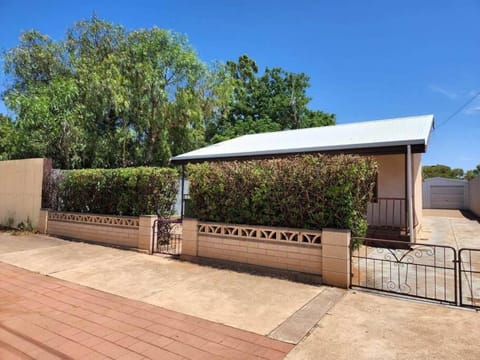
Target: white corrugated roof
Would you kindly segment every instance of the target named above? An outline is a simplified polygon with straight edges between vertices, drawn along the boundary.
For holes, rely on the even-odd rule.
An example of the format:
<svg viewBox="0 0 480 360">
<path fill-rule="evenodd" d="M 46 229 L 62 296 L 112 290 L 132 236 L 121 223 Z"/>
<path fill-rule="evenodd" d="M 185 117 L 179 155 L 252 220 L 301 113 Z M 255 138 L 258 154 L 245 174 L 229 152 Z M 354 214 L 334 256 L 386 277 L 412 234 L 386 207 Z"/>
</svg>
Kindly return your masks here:
<svg viewBox="0 0 480 360">
<path fill-rule="evenodd" d="M 420 145 L 427 146 L 434 119 L 433 115 L 415 116 L 335 125 L 329 126 L 246 135 L 195 150 L 172 158 L 172 163 L 181 163 L 213 159 L 262 156 L 311 152 L 321 152 L 392 147 L 406 145 Z"/>
</svg>

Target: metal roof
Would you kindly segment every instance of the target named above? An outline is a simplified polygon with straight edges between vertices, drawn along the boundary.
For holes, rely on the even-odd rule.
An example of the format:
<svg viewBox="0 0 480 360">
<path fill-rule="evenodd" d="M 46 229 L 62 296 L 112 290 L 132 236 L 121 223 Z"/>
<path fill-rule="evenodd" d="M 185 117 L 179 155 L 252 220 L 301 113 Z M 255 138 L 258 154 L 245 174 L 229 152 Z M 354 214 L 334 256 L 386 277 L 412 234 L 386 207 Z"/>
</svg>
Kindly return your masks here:
<svg viewBox="0 0 480 360">
<path fill-rule="evenodd" d="M 172 164 L 179 164 L 211 160 L 236 159 L 275 156 L 290 154 L 321 152 L 366 152 L 370 150 L 375 153 L 388 153 L 410 144 L 415 152 L 425 152 L 434 121 L 434 115 L 416 116 L 350 123 L 329 126 L 246 135 L 212 145 L 170 158 Z"/>
</svg>

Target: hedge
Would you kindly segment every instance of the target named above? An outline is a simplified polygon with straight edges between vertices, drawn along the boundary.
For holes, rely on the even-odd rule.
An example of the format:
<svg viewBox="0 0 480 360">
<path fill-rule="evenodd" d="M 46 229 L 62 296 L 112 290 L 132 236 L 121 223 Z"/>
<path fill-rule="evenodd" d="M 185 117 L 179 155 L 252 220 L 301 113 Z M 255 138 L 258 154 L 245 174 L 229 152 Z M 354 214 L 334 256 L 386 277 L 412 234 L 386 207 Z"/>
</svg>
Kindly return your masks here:
<svg viewBox="0 0 480 360">
<path fill-rule="evenodd" d="M 173 214 L 178 188 L 178 175 L 176 170 L 168 168 L 142 167 L 135 168 L 107 169 L 57 170 L 52 171 L 47 185 L 44 190 L 44 202 L 43 206 L 58 211 L 137 216 L 139 215 L 154 214 L 165 217 Z"/>
<path fill-rule="evenodd" d="M 361 236 L 365 234 L 367 226 L 366 220 L 367 206 L 373 192 L 377 170 L 377 164 L 371 157 L 348 155 L 329 156 L 325 155 L 304 155 L 276 159 L 190 164 L 187 168 L 190 183 L 189 192 L 188 215 L 207 221 L 242 224 L 289 227 L 311 229 L 332 228 L 351 229 L 354 235 Z"/>
</svg>

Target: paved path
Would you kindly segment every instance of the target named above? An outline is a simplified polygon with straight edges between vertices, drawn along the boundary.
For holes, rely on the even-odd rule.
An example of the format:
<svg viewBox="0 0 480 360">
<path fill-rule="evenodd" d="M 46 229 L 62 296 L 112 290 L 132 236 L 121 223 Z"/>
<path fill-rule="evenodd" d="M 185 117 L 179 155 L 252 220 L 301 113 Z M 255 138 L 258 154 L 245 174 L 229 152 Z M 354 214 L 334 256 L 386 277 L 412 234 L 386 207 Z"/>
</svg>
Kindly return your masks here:
<svg viewBox="0 0 480 360">
<path fill-rule="evenodd" d="M 15 266 L 124 297 L 140 301 L 182 313 L 264 335 L 268 334 L 322 292 L 326 287 L 308 285 L 285 280 L 221 269 L 185 262 L 161 256 L 154 256 L 96 245 L 61 240 L 53 237 L 33 234 L 15 236 L 0 232 L 0 261 Z"/>
<path fill-rule="evenodd" d="M 282 359 L 294 346 L 256 334 L 237 329 L 141 302 L 124 298 L 51 277 L 38 274 L 9 265 L 0 262 L 0 359 L 87 359 L 92 360 L 109 358 L 118 359 Z"/>
</svg>

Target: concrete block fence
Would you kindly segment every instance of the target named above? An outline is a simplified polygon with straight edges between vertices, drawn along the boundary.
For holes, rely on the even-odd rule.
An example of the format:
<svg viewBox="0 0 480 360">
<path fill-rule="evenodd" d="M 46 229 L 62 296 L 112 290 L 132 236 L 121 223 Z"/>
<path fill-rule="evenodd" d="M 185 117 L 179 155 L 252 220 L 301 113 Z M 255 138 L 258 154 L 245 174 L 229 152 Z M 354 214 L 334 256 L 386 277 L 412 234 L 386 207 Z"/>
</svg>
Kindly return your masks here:
<svg viewBox="0 0 480 360">
<path fill-rule="evenodd" d="M 79 240 L 134 249 L 149 253 L 153 253 L 153 226 L 157 216 L 153 215 L 139 216 L 138 217 L 102 215 L 80 213 L 60 212 L 54 212 L 43 208 L 40 212 L 38 231 L 42 233 L 48 234 L 70 239 Z"/>
<path fill-rule="evenodd" d="M 346 230 L 326 229 L 319 231 L 309 231 L 301 229 L 280 228 L 200 222 L 195 219 L 183 219 L 182 254 L 183 259 L 203 258 L 214 259 L 239 263 L 269 267 L 269 268 L 322 276 L 322 283 L 344 288 L 350 287 L 350 232 Z"/>
</svg>

